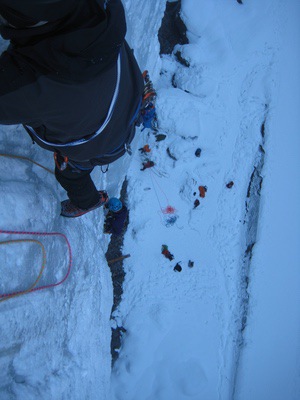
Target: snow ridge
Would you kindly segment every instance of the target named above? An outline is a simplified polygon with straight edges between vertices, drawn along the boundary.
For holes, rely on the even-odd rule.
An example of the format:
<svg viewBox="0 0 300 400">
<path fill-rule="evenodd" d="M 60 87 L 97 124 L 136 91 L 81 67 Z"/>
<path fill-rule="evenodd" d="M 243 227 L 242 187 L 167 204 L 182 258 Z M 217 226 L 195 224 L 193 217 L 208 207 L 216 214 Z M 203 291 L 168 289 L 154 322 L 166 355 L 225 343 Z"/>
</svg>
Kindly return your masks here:
<svg viewBox="0 0 300 400">
<path fill-rule="evenodd" d="M 260 198 L 263 181 L 262 172 L 264 167 L 265 155 L 265 138 L 267 119 L 268 107 L 266 104 L 266 114 L 260 130 L 261 136 L 261 143 L 256 154 L 253 170 L 249 182 L 245 204 L 245 216 L 244 220 L 245 230 L 245 243 L 246 249 L 242 260 L 241 260 L 240 283 L 240 323 L 236 325 L 238 330 L 237 339 L 237 344 L 235 358 L 235 367 L 233 373 L 232 396 L 232 400 L 236 399 L 236 392 L 240 371 L 240 362 L 245 344 L 245 339 L 243 333 L 247 326 L 247 322 L 249 309 L 250 293 L 249 294 L 248 289 L 251 273 L 251 262 L 258 231 L 258 227 L 260 204 Z"/>
</svg>

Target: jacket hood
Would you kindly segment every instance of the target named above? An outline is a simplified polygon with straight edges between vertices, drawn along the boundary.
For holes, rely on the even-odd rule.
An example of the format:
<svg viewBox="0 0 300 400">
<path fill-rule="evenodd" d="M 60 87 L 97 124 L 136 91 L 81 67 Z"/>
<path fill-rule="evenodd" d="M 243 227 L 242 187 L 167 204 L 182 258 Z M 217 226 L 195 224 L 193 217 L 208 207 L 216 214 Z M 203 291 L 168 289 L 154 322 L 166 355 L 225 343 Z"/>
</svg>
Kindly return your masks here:
<svg viewBox="0 0 300 400">
<path fill-rule="evenodd" d="M 12 26 L 23 27 L 35 25 L 40 21 L 56 21 L 64 17 L 72 12 L 80 2 L 85 0 L 0 0 L 0 13 Z"/>
<path fill-rule="evenodd" d="M 40 26 L 16 29 L 9 26 L 1 26 L 0 32 L 4 39 L 10 40 L 11 44 L 8 50 L 10 54 L 18 59 L 19 63 L 28 62 L 38 73 L 55 75 L 59 79 L 73 80 L 77 81 L 91 79 L 105 68 L 115 63 L 126 33 L 126 24 L 123 6 L 120 0 L 110 0 L 105 10 L 96 0 L 87 0 L 83 2 L 79 2 L 77 8 L 69 15 L 59 21 L 49 22 Z"/>
</svg>

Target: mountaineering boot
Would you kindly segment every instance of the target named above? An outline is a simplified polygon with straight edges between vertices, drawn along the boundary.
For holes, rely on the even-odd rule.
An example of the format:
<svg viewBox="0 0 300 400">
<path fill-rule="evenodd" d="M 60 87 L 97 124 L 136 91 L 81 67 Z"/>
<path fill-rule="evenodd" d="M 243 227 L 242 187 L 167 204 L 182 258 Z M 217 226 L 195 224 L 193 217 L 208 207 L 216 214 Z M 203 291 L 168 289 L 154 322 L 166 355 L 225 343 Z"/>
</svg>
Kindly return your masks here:
<svg viewBox="0 0 300 400">
<path fill-rule="evenodd" d="M 90 208 L 86 209 L 82 209 L 72 204 L 70 200 L 65 200 L 61 202 L 61 216 L 72 218 L 78 217 L 83 215 L 100 207 L 107 202 L 108 198 L 107 192 L 105 191 L 99 191 L 100 197 L 99 201 L 93 206 Z"/>
</svg>

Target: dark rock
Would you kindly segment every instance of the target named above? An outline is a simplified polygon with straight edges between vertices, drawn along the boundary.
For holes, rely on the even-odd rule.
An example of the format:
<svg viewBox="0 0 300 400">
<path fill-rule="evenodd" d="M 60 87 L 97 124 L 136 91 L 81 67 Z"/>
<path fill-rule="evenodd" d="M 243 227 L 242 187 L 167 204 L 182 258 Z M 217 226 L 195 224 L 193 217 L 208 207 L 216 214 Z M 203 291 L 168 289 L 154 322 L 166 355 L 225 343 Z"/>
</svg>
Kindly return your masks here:
<svg viewBox="0 0 300 400">
<path fill-rule="evenodd" d="M 181 0 L 177 0 L 179 1 L 171 2 L 167 1 L 164 15 L 161 26 L 158 33 L 158 37 L 160 45 L 160 55 L 165 54 L 172 54 L 175 45 L 179 44 L 183 45 L 188 43 L 188 40 L 186 34 L 187 29 L 181 18 Z"/>
<path fill-rule="evenodd" d="M 190 68 L 190 64 L 184 57 L 183 59 L 181 51 L 177 51 L 174 55 L 177 61 L 182 65 L 188 68 L 189 66 Z"/>
<path fill-rule="evenodd" d="M 157 134 L 156 136 L 155 134 L 156 142 L 160 141 L 165 140 L 166 136 L 165 134 Z"/>
<path fill-rule="evenodd" d="M 123 292 L 123 284 L 125 277 L 125 272 L 123 266 L 123 259 L 122 259 L 109 265 L 111 271 L 113 286 L 113 304 L 111 314 L 112 319 L 112 315 L 119 305 L 121 301 Z M 111 239 L 105 256 L 107 261 L 118 258 L 122 256 L 122 251 L 124 236 L 126 230 L 129 222 L 129 216 L 125 223 L 124 229 L 122 235 L 111 235 Z M 119 327 L 116 329 L 112 329 L 111 351 L 112 361 L 113 365 L 118 356 L 118 350 L 121 345 L 121 338 L 122 332 L 126 331 L 123 327 Z M 121 191 L 120 196 L 121 201 L 126 203 L 127 197 L 127 191 L 128 181 L 125 179 L 123 183 Z"/>
<path fill-rule="evenodd" d="M 111 347 L 112 362 L 114 363 L 117 360 L 119 352 L 117 351 L 119 350 L 121 346 L 121 342 L 122 336 L 125 332 L 126 334 L 126 329 L 123 327 L 119 327 L 115 328 L 112 328 Z"/>
<path fill-rule="evenodd" d="M 261 126 L 261 129 L 260 130 L 262 138 L 266 137 L 265 136 L 265 121 L 264 121 Z"/>
<path fill-rule="evenodd" d="M 177 88 L 178 86 L 177 85 L 176 78 L 176 74 L 174 73 L 172 77 L 172 82 L 171 80 L 172 86 L 173 88 Z"/>
</svg>

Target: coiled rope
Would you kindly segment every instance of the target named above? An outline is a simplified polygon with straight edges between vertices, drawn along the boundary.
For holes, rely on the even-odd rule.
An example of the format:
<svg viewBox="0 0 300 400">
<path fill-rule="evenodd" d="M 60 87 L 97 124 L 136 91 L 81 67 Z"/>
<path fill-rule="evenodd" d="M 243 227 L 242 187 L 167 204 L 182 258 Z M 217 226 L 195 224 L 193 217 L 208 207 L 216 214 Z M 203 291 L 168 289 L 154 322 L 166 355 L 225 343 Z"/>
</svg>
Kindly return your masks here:
<svg viewBox="0 0 300 400">
<path fill-rule="evenodd" d="M 43 252 L 43 259 L 42 266 L 38 275 L 34 283 L 27 289 L 10 293 L 0 294 L 0 302 L 14 297 L 45 289 L 54 287 L 58 286 L 64 282 L 68 277 L 70 273 L 72 265 L 72 253 L 71 246 L 67 238 L 64 234 L 56 232 L 51 233 L 45 232 L 34 232 L 18 231 L 0 230 L 0 234 L 17 235 L 47 236 L 55 236 L 62 237 L 65 241 L 67 245 L 68 251 L 68 255 L 69 261 L 66 274 L 60 281 L 54 283 L 41 286 L 37 287 L 36 286 L 40 279 L 42 275 L 44 268 L 46 260 L 46 253 L 43 244 L 37 240 L 31 239 L 7 240 L 3 242 L 0 242 L 0 244 L 9 244 L 19 242 L 33 242 L 38 244 L 42 246 Z"/>
<path fill-rule="evenodd" d="M 51 233 L 45 232 L 35 232 L 19 231 L 1 230 L 0 228 L 0 234 L 13 235 L 18 235 L 22 236 L 26 235 L 37 236 L 55 236 L 63 238 L 67 244 L 69 261 L 66 274 L 60 281 L 50 284 L 44 285 L 36 287 L 40 280 L 45 267 L 46 261 L 46 251 L 44 246 L 41 241 L 34 239 L 19 239 L 5 240 L 0 242 L 0 245 L 9 245 L 21 243 L 32 243 L 36 244 L 40 246 L 42 250 L 42 264 L 39 271 L 38 275 L 34 282 L 26 289 L 9 293 L 0 294 L 0 302 L 22 295 L 41 290 L 58 286 L 62 284 L 68 277 L 70 273 L 72 265 L 72 251 L 71 246 L 68 239 L 64 234 L 56 232 Z M 13 159 L 18 159 L 27 161 L 32 163 L 52 174 L 55 174 L 51 170 L 44 166 L 27 157 L 2 153 L 0 156 Z"/>
</svg>

